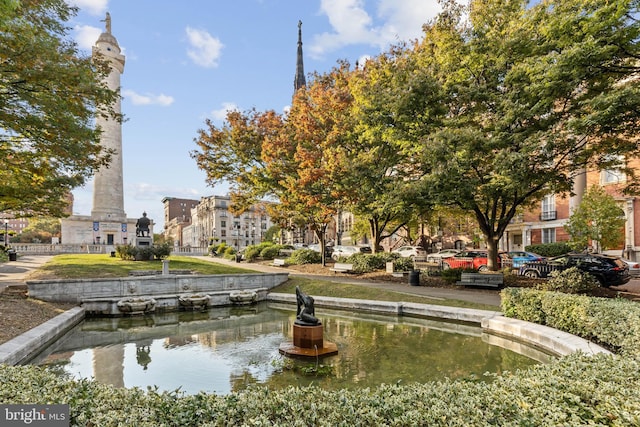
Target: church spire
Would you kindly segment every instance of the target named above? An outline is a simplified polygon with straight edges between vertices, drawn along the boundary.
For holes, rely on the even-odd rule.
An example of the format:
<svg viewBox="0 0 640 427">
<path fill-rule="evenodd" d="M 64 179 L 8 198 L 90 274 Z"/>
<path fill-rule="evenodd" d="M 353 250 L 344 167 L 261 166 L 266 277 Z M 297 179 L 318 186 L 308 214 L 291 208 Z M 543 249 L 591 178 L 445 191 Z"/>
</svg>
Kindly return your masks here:
<svg viewBox="0 0 640 427">
<path fill-rule="evenodd" d="M 296 72 L 294 80 L 294 92 L 307 84 L 305 79 L 303 62 L 302 39 L 302 33 L 301 29 L 303 21 L 299 20 L 298 25 L 298 34 L 297 53 Z"/>
</svg>

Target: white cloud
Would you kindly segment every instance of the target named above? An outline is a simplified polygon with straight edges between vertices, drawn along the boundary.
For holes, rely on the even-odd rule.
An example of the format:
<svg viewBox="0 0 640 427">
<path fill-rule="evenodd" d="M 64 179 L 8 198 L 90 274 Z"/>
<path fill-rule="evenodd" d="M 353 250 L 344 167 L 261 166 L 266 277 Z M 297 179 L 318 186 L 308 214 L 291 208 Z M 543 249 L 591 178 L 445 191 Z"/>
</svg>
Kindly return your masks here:
<svg viewBox="0 0 640 427">
<path fill-rule="evenodd" d="M 149 94 L 141 95 L 132 90 L 126 89 L 122 91 L 123 97 L 127 98 L 131 101 L 133 105 L 152 105 L 169 106 L 174 102 L 174 98 L 170 96 L 162 94 L 157 95 Z"/>
<path fill-rule="evenodd" d="M 212 36 L 206 31 L 187 27 L 186 30 L 188 41 L 191 47 L 187 51 L 187 55 L 198 65 L 208 68 L 213 68 L 218 66 L 218 61 L 221 55 L 221 51 L 224 46 L 219 39 Z"/>
<path fill-rule="evenodd" d="M 98 39 L 103 30 L 95 27 L 84 25 L 79 25 L 74 28 L 75 34 L 75 39 L 79 47 L 83 49 L 91 50 L 92 47 Z"/>
<path fill-rule="evenodd" d="M 224 102 L 221 108 L 216 110 L 212 110 L 210 113 L 211 118 L 217 121 L 221 122 L 225 120 L 228 112 L 231 111 L 240 110 L 236 104 L 228 102 Z"/>
<path fill-rule="evenodd" d="M 365 7 L 365 0 L 321 0 L 320 12 L 326 15 L 334 31 L 316 35 L 313 39 L 309 50 L 312 57 L 319 58 L 331 52 L 348 45 L 361 44 L 378 47 L 382 49 L 393 43 L 420 38 L 422 33 L 422 25 L 437 14 L 440 8 L 436 0 L 376 0 L 376 6 L 375 21 Z"/>
<path fill-rule="evenodd" d="M 92 15 L 98 15 L 103 14 L 107 11 L 108 0 L 66 0 L 67 4 L 78 7 L 82 10 Z"/>
</svg>

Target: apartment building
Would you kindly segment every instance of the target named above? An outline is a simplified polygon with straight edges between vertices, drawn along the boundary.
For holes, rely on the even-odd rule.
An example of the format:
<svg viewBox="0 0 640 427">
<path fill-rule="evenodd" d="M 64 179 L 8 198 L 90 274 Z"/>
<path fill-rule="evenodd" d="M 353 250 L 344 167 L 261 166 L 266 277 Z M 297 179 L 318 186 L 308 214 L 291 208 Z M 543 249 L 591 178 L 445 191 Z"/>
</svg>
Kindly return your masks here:
<svg viewBox="0 0 640 427">
<path fill-rule="evenodd" d="M 241 214 L 233 214 L 229 209 L 231 201 L 229 196 L 219 196 L 202 197 L 198 203 L 191 209 L 191 224 L 182 228 L 182 246 L 201 247 L 207 247 L 214 243 L 225 243 L 238 249 L 261 243 L 264 239 L 266 232 L 273 224 L 270 217 L 267 213 L 265 204 L 256 204 Z"/>
<path fill-rule="evenodd" d="M 527 245 L 543 243 L 564 242 L 570 239 L 563 227 L 567 222 L 573 211 L 580 203 L 584 194 L 593 185 L 599 185 L 618 202 L 625 215 L 625 222 L 624 229 L 619 232 L 624 234 L 624 243 L 619 247 L 604 251 L 613 255 L 624 256 L 632 260 L 640 260 L 640 197 L 623 194 L 622 190 L 627 183 L 628 177 L 618 169 L 598 171 L 586 171 L 577 178 L 574 184 L 573 196 L 565 194 L 551 194 L 543 198 L 536 208 L 525 212 L 511 223 L 501 241 L 501 250 L 523 250 Z M 628 164 L 636 170 L 640 172 L 640 160 L 634 159 Z"/>
</svg>

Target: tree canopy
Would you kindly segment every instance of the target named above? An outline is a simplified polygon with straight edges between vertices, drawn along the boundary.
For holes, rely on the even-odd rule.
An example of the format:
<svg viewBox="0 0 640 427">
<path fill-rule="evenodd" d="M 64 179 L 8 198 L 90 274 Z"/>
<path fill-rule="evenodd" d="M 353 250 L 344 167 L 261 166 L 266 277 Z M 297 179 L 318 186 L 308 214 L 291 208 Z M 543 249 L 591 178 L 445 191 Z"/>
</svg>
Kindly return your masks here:
<svg viewBox="0 0 640 427">
<path fill-rule="evenodd" d="M 418 139 L 407 144 L 421 150 L 422 183 L 434 201 L 473 212 L 485 238 L 491 257 L 490 266 L 495 267 L 498 242 L 520 206 L 525 206 L 548 193 L 571 193 L 575 176 L 586 169 L 607 167 L 620 155 L 637 155 L 638 114 L 640 103 L 640 92 L 634 78 L 638 70 L 638 23 L 635 19 L 637 2 L 627 0 L 543 1 L 530 7 L 525 0 L 475 0 L 465 9 L 453 1 L 445 4 L 443 13 L 425 27 L 425 38 L 411 52 L 423 65 L 417 70 L 438 81 L 437 89 L 422 94 L 445 106 L 445 110 L 416 111 L 414 125 L 422 126 L 425 121 L 434 124 Z M 397 93 L 407 92 L 407 86 L 395 87 Z"/>
<path fill-rule="evenodd" d="M 272 112 L 230 116 L 223 130 L 209 125 L 209 132 L 201 131 L 197 142 L 202 151 L 192 154 L 211 179 L 232 179 L 239 194 L 252 196 L 274 193 L 293 216 L 315 206 L 325 219 L 338 210 L 349 210 L 368 220 L 376 245 L 385 231 L 392 232 L 413 219 L 428 215 L 433 206 L 451 207 L 473 214 L 490 251 L 489 267 L 497 267 L 497 244 L 514 216 L 549 193 L 571 194 L 575 177 L 588 170 L 616 168 L 629 175 L 627 191 L 637 190 L 632 170 L 619 159 L 637 156 L 640 97 L 637 74 L 640 70 L 638 0 L 543 0 L 531 6 L 526 0 L 472 0 L 466 7 L 453 0 L 444 0 L 442 13 L 424 26 L 424 37 L 415 43 L 401 44 L 351 71 L 344 61 L 330 73 L 315 76 L 307 88 L 296 94 L 290 115 L 281 116 Z"/>
<path fill-rule="evenodd" d="M 106 60 L 92 58 L 79 52 L 75 43 L 67 38 L 69 29 L 64 24 L 78 11 L 61 0 L 23 0 L 3 4 L 0 22 L 0 156 L 3 160 L 3 166 L 0 170 L 0 211 L 20 212 L 25 215 L 63 216 L 68 204 L 67 196 L 73 188 L 80 186 L 100 167 L 108 164 L 110 154 L 99 145 L 100 130 L 94 126 L 97 113 L 118 121 L 122 118 L 111 108 L 120 93 L 108 89 L 103 79 L 110 73 Z"/>
</svg>

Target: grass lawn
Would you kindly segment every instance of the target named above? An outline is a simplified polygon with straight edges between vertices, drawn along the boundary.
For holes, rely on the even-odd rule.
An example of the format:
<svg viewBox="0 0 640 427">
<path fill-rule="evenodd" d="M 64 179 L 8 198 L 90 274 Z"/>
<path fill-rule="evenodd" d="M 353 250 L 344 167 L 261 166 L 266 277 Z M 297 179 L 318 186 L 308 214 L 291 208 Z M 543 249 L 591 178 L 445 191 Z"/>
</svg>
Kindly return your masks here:
<svg viewBox="0 0 640 427">
<path fill-rule="evenodd" d="M 300 286 L 303 291 L 309 295 L 370 300 L 397 302 L 409 302 L 485 310 L 495 311 L 499 311 L 499 307 L 491 305 L 470 302 L 458 300 L 440 299 L 435 299 L 423 296 L 370 287 L 365 285 L 341 284 L 326 281 L 319 279 L 310 279 L 294 277 L 290 277 L 288 281 L 272 289 L 271 292 L 282 293 L 290 293 L 295 294 L 295 287 Z"/>
<path fill-rule="evenodd" d="M 132 270 L 149 270 L 162 271 L 162 261 L 133 261 L 123 260 L 118 257 L 111 257 L 106 254 L 70 254 L 68 255 L 58 255 L 54 257 L 47 263 L 29 275 L 30 280 L 58 279 L 126 277 Z M 229 274 L 255 272 L 249 269 L 227 266 L 191 257 L 179 256 L 170 256 L 170 270 L 191 270 L 201 274 Z"/>
<path fill-rule="evenodd" d="M 47 263 L 29 275 L 29 280 L 66 279 L 127 277 L 132 270 L 151 270 L 162 271 L 162 261 L 129 261 L 103 254 L 69 254 L 55 256 Z M 291 276 L 287 282 L 273 289 L 272 292 L 287 293 L 295 293 L 295 287 L 300 286 L 308 295 L 401 302 L 400 301 L 489 310 L 495 311 L 498 307 L 457 300 L 447 300 L 437 299 L 360 285 L 335 283 L 319 279 L 310 279 Z M 241 268 L 185 256 L 170 256 L 170 270 L 190 270 L 202 274 L 232 274 L 257 272 L 248 268 Z"/>
</svg>

